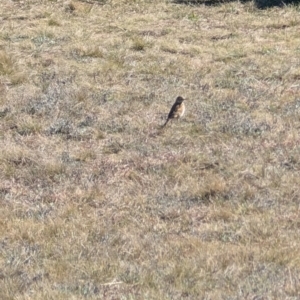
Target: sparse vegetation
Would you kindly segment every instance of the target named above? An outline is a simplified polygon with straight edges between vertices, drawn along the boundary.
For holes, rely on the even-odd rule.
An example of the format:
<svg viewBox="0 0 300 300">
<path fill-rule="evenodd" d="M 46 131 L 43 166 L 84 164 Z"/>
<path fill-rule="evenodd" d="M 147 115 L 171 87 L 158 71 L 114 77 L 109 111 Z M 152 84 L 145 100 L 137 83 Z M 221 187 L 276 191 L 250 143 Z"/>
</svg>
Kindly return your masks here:
<svg viewBox="0 0 300 300">
<path fill-rule="evenodd" d="M 299 61 L 300 29 L 299 9 L 295 6 L 258 10 L 252 2 L 229 2 L 212 6 L 179 4 L 174 1 L 113 1 L 76 1 L 66 2 L 42 0 L 20 1 L 2 0 L 0 6 L 0 158 L 0 299 L 295 299 L 300 297 L 299 179 L 300 165 L 300 65 Z M 186 97 L 186 116 L 160 130 L 177 95 Z"/>
</svg>

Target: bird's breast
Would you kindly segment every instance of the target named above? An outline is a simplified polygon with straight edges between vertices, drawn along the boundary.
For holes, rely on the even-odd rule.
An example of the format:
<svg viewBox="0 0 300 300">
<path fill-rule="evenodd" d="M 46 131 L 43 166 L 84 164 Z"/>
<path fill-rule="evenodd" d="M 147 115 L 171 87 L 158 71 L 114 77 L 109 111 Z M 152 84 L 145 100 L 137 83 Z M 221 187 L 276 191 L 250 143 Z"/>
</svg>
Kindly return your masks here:
<svg viewBox="0 0 300 300">
<path fill-rule="evenodd" d="M 183 102 L 180 109 L 180 113 L 179 111 L 180 115 L 181 118 L 184 114 L 185 112 L 185 106 Z"/>
</svg>

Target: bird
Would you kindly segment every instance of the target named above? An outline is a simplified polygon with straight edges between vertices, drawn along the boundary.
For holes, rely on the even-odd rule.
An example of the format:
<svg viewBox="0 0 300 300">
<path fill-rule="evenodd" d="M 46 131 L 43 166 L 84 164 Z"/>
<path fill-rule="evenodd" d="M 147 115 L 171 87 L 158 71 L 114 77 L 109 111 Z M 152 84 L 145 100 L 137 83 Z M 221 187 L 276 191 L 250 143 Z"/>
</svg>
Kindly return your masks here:
<svg viewBox="0 0 300 300">
<path fill-rule="evenodd" d="M 167 119 L 165 123 L 162 127 L 165 127 L 169 121 L 170 119 L 174 119 L 174 118 L 178 119 L 178 118 L 182 117 L 185 111 L 185 104 L 182 102 L 186 99 L 182 98 L 184 97 L 178 96 L 175 102 L 171 108 L 171 109 L 168 115 Z"/>
</svg>

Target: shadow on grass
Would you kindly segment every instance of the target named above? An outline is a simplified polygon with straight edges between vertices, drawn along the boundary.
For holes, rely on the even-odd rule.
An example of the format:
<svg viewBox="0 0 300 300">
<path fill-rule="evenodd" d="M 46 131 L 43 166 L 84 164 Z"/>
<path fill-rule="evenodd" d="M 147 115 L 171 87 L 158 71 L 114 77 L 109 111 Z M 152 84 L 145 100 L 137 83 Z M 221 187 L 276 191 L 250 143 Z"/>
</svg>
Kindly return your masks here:
<svg viewBox="0 0 300 300">
<path fill-rule="evenodd" d="M 179 4 L 192 5 L 199 5 L 212 6 L 216 6 L 221 5 L 225 3 L 228 3 L 238 1 L 236 0 L 173 0 L 173 3 Z M 239 2 L 243 2 L 242 3 L 253 1 L 251 0 L 243 0 Z"/>
<path fill-rule="evenodd" d="M 298 5 L 300 4 L 300 0 L 253 0 L 255 5 L 257 8 L 262 9 L 274 7 L 282 7 L 286 5 Z M 178 4 L 193 5 L 217 6 L 226 3 L 234 2 L 238 0 L 173 0 L 173 2 Z M 239 2 L 244 3 L 252 1 L 252 0 L 242 0 Z"/>
</svg>

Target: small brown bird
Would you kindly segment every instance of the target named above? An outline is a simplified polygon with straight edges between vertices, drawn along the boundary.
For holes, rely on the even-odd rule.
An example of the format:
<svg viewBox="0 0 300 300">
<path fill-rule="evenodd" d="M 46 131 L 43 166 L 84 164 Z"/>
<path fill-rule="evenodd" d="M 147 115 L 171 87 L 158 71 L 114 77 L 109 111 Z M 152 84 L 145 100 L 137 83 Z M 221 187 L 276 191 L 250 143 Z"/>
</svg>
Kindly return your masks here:
<svg viewBox="0 0 300 300">
<path fill-rule="evenodd" d="M 184 99 L 180 96 L 178 96 L 170 111 L 168 115 L 168 117 L 165 123 L 162 127 L 165 127 L 169 121 L 170 119 L 174 119 L 174 118 L 178 119 L 178 118 L 182 117 L 185 111 L 185 104 L 183 103 Z"/>
</svg>

